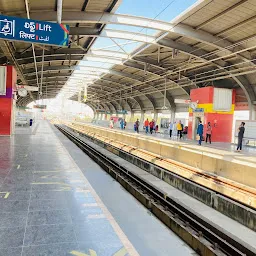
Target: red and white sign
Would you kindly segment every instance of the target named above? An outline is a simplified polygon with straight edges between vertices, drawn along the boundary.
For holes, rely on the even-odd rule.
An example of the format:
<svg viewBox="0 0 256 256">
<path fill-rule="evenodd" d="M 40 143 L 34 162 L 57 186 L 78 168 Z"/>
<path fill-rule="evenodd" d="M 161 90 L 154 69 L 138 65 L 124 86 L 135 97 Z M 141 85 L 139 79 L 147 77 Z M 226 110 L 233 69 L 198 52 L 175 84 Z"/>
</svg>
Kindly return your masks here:
<svg viewBox="0 0 256 256">
<path fill-rule="evenodd" d="M 28 91 L 38 91 L 38 87 L 34 86 L 19 85 L 16 85 L 16 89 L 18 90 L 22 88 L 24 88 Z"/>
<path fill-rule="evenodd" d="M 190 104 L 191 102 L 191 100 L 179 99 L 175 99 L 174 102 L 180 104 Z"/>
</svg>

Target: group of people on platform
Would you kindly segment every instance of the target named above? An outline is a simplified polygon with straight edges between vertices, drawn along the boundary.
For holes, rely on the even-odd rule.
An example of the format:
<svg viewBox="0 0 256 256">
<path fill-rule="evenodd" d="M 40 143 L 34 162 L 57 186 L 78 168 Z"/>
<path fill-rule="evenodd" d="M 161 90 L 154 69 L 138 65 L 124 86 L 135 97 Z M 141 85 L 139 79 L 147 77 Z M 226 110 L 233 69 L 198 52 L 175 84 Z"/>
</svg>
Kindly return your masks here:
<svg viewBox="0 0 256 256">
<path fill-rule="evenodd" d="M 121 119 L 120 124 L 120 126 L 121 130 L 125 130 L 127 123 L 125 119 Z"/>
<path fill-rule="evenodd" d="M 171 138 L 175 130 L 176 132 L 177 130 L 177 137 L 180 139 L 182 139 L 182 137 L 186 138 L 188 131 L 188 126 L 184 126 L 184 125 L 180 120 L 176 125 L 176 122 L 172 123 L 171 121 L 169 124 L 169 132 L 170 138 Z"/>
<path fill-rule="evenodd" d="M 154 119 L 153 118 L 150 122 L 147 118 L 144 122 L 143 130 L 144 128 L 147 135 L 147 133 L 153 134 L 151 133 L 155 132 L 156 134 L 156 131 L 157 133 L 159 128 Z"/>
<path fill-rule="evenodd" d="M 197 133 L 196 140 L 198 141 L 198 145 L 202 145 L 202 141 L 206 140 L 204 141 L 207 143 L 212 143 L 212 127 L 210 122 L 207 123 L 206 130 L 206 137 L 205 139 L 203 135 L 204 133 L 204 126 L 200 120 L 197 129 Z M 181 140 L 183 136 L 185 137 L 188 133 L 188 126 L 183 127 L 185 126 L 183 124 L 180 120 L 178 123 L 174 122 L 174 123 L 170 122 L 169 125 L 169 132 L 170 138 L 172 137 L 174 130 L 177 131 L 177 137 Z M 153 118 L 150 122 L 147 118 L 144 122 L 143 129 L 144 129 L 146 134 L 150 133 L 151 134 L 158 132 L 159 128 L 154 119 Z M 237 151 L 241 151 L 242 149 L 242 143 L 244 135 L 245 130 L 244 125 L 245 127 L 245 122 L 242 122 L 238 129 L 238 140 Z M 137 119 L 134 124 L 134 131 L 138 133 L 139 133 L 139 129 L 140 123 L 139 119 Z M 125 129 L 127 124 L 125 120 L 126 119 L 121 119 L 120 122 L 120 126 L 121 130 Z M 113 129 L 113 124 L 112 127 Z"/>
<path fill-rule="evenodd" d="M 204 127 L 201 120 L 200 122 L 199 120 L 199 124 L 197 128 L 197 137 L 196 139 L 198 140 L 198 144 L 201 145 L 203 140 L 204 140 L 203 134 L 204 132 Z M 206 128 L 206 138 L 205 142 L 207 143 L 209 138 L 210 145 L 212 141 L 211 142 L 212 129 L 211 124 L 209 121 Z"/>
<path fill-rule="evenodd" d="M 242 144 L 244 136 L 245 130 L 245 122 L 241 122 L 241 123 L 238 129 L 238 139 L 237 152 L 240 152 L 242 149 Z M 202 121 L 200 121 L 197 130 L 197 134 L 198 136 L 197 140 L 199 141 L 199 145 L 201 145 L 202 141 L 204 140 L 203 135 L 204 131 L 204 127 L 202 123 Z M 210 145 L 212 141 L 212 139 L 211 141 L 212 133 L 212 127 L 210 122 L 208 122 L 206 129 L 206 137 L 205 142 L 207 143 L 209 138 Z"/>
</svg>

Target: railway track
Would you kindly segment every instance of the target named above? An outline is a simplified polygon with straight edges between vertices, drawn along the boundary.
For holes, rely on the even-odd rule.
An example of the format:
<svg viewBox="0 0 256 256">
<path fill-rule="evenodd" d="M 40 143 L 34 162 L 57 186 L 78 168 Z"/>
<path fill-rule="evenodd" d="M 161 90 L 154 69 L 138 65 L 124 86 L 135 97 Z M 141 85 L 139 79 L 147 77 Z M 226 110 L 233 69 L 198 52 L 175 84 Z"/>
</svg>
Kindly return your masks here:
<svg viewBox="0 0 256 256">
<path fill-rule="evenodd" d="M 221 256 L 227 255 L 231 256 L 246 255 L 250 256 L 255 255 L 255 253 L 224 233 L 222 231 L 211 225 L 196 215 L 167 196 L 163 194 L 163 192 L 145 181 L 138 176 L 121 166 L 115 161 L 92 145 L 92 142 L 86 141 L 73 132 L 60 125 L 55 125 L 59 130 L 78 146 L 88 155 L 121 184 L 142 203 L 152 211 L 156 216 L 179 236 L 199 254 L 199 255 L 206 256 L 216 255 Z"/>
<path fill-rule="evenodd" d="M 167 159 L 150 152 L 128 145 L 119 141 L 114 141 L 115 145 L 122 149 L 124 147 L 129 148 L 129 152 L 135 151 L 140 152 L 144 155 L 151 157 L 153 159 L 157 159 L 158 163 L 157 166 L 162 167 L 165 169 L 164 164 L 170 164 L 173 172 L 175 169 L 183 170 L 189 173 L 191 177 L 200 177 L 213 183 L 224 187 L 232 189 L 232 191 L 242 193 L 246 196 L 246 198 L 250 199 L 254 198 L 254 201 L 250 200 L 246 201 L 242 200 L 238 197 L 234 197 L 234 192 L 232 196 L 225 195 L 233 200 L 238 202 L 248 207 L 248 206 L 255 210 L 256 206 L 256 189 L 241 184 L 216 175 L 210 173 L 204 172 L 198 169 L 176 161 L 171 159 Z M 212 187 L 207 186 L 203 183 L 198 183 L 198 184 L 207 188 L 213 191 Z M 83 133 L 83 130 L 81 130 L 75 126 L 72 126 L 72 128 L 77 130 Z M 217 193 L 220 191 L 216 191 Z M 178 173 L 175 174 L 179 175 Z"/>
</svg>

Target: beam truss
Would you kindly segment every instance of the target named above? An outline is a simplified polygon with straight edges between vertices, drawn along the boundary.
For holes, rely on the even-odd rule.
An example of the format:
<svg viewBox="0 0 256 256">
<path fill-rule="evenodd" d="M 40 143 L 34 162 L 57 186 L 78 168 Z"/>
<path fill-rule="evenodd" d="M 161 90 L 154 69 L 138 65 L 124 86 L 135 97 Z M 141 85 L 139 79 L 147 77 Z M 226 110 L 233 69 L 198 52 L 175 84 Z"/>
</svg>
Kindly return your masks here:
<svg viewBox="0 0 256 256">
<path fill-rule="evenodd" d="M 72 60 L 79 60 L 85 56 L 85 60 L 101 61 L 101 56 L 109 63 L 126 67 L 133 67 L 138 73 L 143 70 L 141 66 L 151 65 L 156 71 L 147 71 L 155 80 L 160 82 L 166 75 L 171 81 L 171 76 L 175 75 L 182 79 L 187 79 L 186 86 L 182 86 L 179 82 L 173 81 L 176 87 L 180 88 L 187 94 L 189 94 L 189 85 L 197 86 L 193 79 L 185 75 L 186 72 L 192 71 L 196 68 L 203 68 L 208 65 L 213 66 L 226 73 L 227 77 L 232 77 L 243 90 L 250 105 L 254 104 L 256 99 L 254 91 L 248 80 L 246 78 L 232 72 L 237 67 L 227 68 L 225 66 L 230 66 L 230 58 L 235 58 L 235 62 L 231 62 L 231 64 L 241 63 L 245 63 L 253 68 L 248 72 L 255 72 L 255 65 L 251 57 L 250 51 L 256 49 L 255 45 L 246 47 L 242 43 L 238 45 L 220 37 L 221 32 L 217 35 L 213 35 L 203 30 L 199 27 L 195 29 L 189 26 L 182 24 L 173 24 L 166 22 L 139 17 L 125 15 L 106 13 L 70 12 L 63 12 L 62 17 L 62 22 L 72 24 L 72 23 L 111 24 L 119 24 L 154 29 L 160 32 L 159 37 L 151 36 L 146 34 L 115 30 L 105 29 L 102 32 L 96 29 L 89 29 L 85 27 L 71 27 L 70 34 L 79 36 L 106 37 L 112 39 L 126 39 L 132 41 L 141 42 L 145 44 L 137 50 L 131 55 L 124 53 L 103 50 L 99 53 L 88 51 L 80 47 L 68 49 L 62 49 L 55 52 L 50 52 L 45 54 L 45 61 L 62 61 L 67 59 Z M 159 51 L 157 64 L 145 58 L 138 57 L 141 52 L 149 47 L 150 45 L 154 45 L 160 48 L 181 52 L 190 58 L 194 58 L 200 61 L 199 64 L 183 67 L 175 67 L 171 70 L 161 66 L 160 51 Z M 101 70 L 102 75 L 99 80 L 108 74 L 131 79 L 135 82 L 131 87 L 137 87 L 139 82 L 149 85 L 150 94 L 163 91 L 156 89 L 153 91 L 154 86 L 149 84 L 153 80 L 147 79 L 143 76 L 135 74 L 128 74 L 122 71 L 116 71 L 112 69 L 108 71 Z M 214 52 L 208 52 L 197 47 L 188 45 L 166 38 L 167 34 L 173 34 L 190 39 L 196 40 L 200 44 L 204 44 L 215 48 Z M 34 73 L 29 65 L 32 63 L 32 58 L 31 53 L 27 51 L 17 56 L 18 62 L 26 68 L 25 74 L 33 77 Z M 51 21 L 56 17 L 56 13 L 47 12 L 31 13 L 31 18 Z M 61 65 L 48 68 L 45 72 L 52 70 L 62 70 L 71 71 L 75 69 L 74 67 L 63 67 Z M 122 87 L 121 89 L 113 90 L 111 94 L 117 100 L 119 92 L 127 91 L 128 89 Z M 169 102 L 172 107 L 175 107 L 172 98 L 168 91 Z M 42 55 L 39 51 L 36 55 L 39 66 Z M 46 81 L 52 77 L 56 78 L 54 73 L 46 75 Z M 148 92 L 143 92 L 139 89 L 133 93 L 144 93 L 146 96 Z M 154 109 L 154 104 L 150 96 L 147 96 L 148 100 L 152 103 Z M 104 96 L 99 96 L 98 99 L 102 100 Z M 234 26 L 229 29 L 234 30 Z M 105 102 L 110 102 L 106 99 Z M 27 81 L 34 81 L 32 79 Z"/>
</svg>

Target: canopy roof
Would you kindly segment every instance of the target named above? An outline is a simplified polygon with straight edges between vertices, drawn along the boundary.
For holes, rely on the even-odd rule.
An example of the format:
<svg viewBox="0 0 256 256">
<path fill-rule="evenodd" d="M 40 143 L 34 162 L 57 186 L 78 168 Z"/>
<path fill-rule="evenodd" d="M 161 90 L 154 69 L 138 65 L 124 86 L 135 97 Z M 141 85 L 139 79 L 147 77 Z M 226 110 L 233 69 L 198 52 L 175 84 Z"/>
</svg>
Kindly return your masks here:
<svg viewBox="0 0 256 256">
<path fill-rule="evenodd" d="M 68 90 L 73 99 L 77 99 L 76 90 L 71 88 L 88 86 L 87 104 L 94 109 L 102 109 L 112 112 L 124 109 L 131 111 L 161 110 L 166 108 L 178 111 L 185 110 L 184 106 L 173 103 L 175 98 L 189 98 L 190 89 L 212 85 L 218 87 L 237 88 L 237 102 L 247 102 L 251 110 L 256 103 L 255 52 L 256 42 L 256 4 L 254 0 L 209 0 L 199 1 L 185 12 L 170 22 L 166 22 L 139 17 L 117 14 L 113 13 L 120 1 L 100 0 L 82 1 L 74 0 L 71 6 L 63 4 L 62 23 L 71 25 L 70 34 L 71 48 L 45 47 L 45 54 L 43 62 L 42 51 L 37 45 L 35 51 L 39 76 L 43 64 L 43 93 L 45 97 L 55 97 L 62 87 L 62 93 Z M 14 55 L 21 72 L 19 73 L 22 84 L 26 81 L 28 85 L 36 85 L 37 81 L 33 55 L 31 47 L 26 44 L 16 42 L 9 45 L 8 50 L 16 51 Z M 56 21 L 56 5 L 48 4 L 53 1 L 35 1 L 34 5 L 30 5 L 30 17 L 43 20 Z M 15 5 L 9 1 L 2 1 L 0 7 L 4 14 L 27 17 L 24 11 L 24 1 L 20 0 Z M 115 50 L 109 48 L 94 50 L 89 48 L 97 37 L 111 39 L 116 46 Z M 145 33 L 145 29 L 140 32 L 133 32 L 129 30 L 109 29 L 104 26 L 108 24 L 117 24 L 152 29 L 156 31 L 154 35 Z M 141 42 L 140 46 L 131 53 L 125 51 L 118 39 L 126 39 L 126 44 L 130 42 Z M 104 68 L 94 67 L 88 61 L 113 64 Z M 0 45 L 4 53 L 1 59 L 2 63 L 6 62 L 6 43 L 2 42 Z M 17 101 L 21 105 L 25 105 L 31 101 L 31 96 Z M 73 72 L 72 78 L 66 81 Z"/>
</svg>

